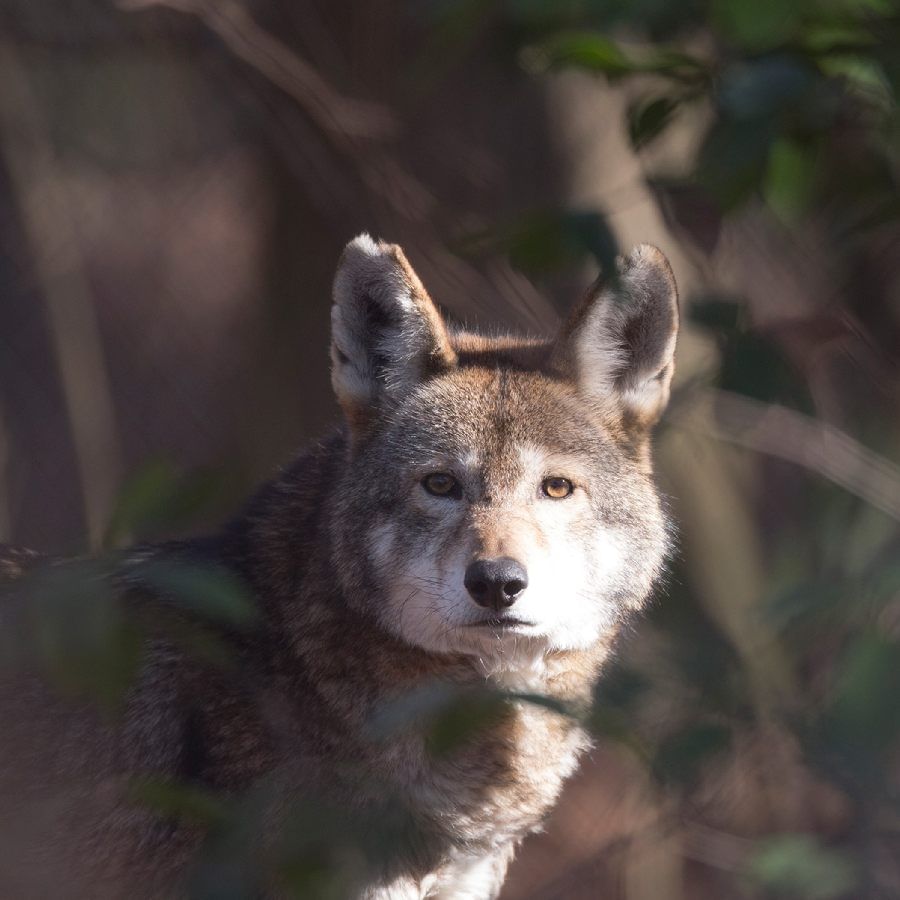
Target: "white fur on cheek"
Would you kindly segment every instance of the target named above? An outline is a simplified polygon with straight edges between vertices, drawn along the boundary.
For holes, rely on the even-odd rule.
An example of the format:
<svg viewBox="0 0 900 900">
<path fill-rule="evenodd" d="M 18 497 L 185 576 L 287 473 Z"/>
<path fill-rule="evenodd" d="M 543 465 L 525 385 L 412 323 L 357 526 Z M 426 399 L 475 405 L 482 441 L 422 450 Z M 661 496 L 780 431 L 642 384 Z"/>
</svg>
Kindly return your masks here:
<svg viewBox="0 0 900 900">
<path fill-rule="evenodd" d="M 463 587 L 462 574 L 457 577 L 445 573 L 457 573 L 463 568 L 463 548 L 459 548 L 450 558 L 439 559 L 434 552 L 417 555 L 411 559 L 405 558 L 396 524 L 384 522 L 373 527 L 369 541 L 369 553 L 379 581 L 386 591 L 386 607 L 379 610 L 380 617 L 388 628 L 411 644 L 436 652 L 449 652 L 457 649 L 452 633 L 465 621 L 465 611 L 469 601 Z"/>
<path fill-rule="evenodd" d="M 453 632 L 462 618 L 460 613 L 467 603 L 467 599 L 461 591 L 462 583 L 457 587 L 442 576 L 443 572 L 456 570 L 455 560 L 438 560 L 430 555 L 418 557 L 410 564 L 391 592 L 391 602 L 400 634 L 414 644 L 436 652 L 448 652 L 454 649 Z"/>
<path fill-rule="evenodd" d="M 545 541 L 544 546 L 535 547 L 526 562 L 529 584 L 522 598 L 516 605 L 516 614 L 535 623 L 538 629 L 547 639 L 551 649 L 567 650 L 584 648 L 594 643 L 616 618 L 616 611 L 612 598 L 618 577 L 623 567 L 624 556 L 620 540 L 614 531 L 602 527 L 588 544 L 565 529 L 550 526 L 543 529 Z M 559 508 L 568 501 L 545 501 Z M 552 510 L 554 516 L 562 511 Z"/>
<path fill-rule="evenodd" d="M 543 497 L 529 503 L 529 516 L 538 529 L 540 539 L 521 549 L 528 574 L 528 587 L 515 608 L 518 616 L 536 624 L 537 630 L 547 638 L 550 648 L 559 650 L 584 648 L 595 642 L 617 616 L 612 598 L 624 567 L 626 544 L 621 534 L 596 521 L 586 496 L 578 487 L 579 459 L 551 452 L 536 444 L 524 443 L 517 447 L 523 470 L 523 496 L 536 491 L 542 479 L 551 475 L 570 476 L 577 486 L 572 497 L 558 500 Z"/>
</svg>

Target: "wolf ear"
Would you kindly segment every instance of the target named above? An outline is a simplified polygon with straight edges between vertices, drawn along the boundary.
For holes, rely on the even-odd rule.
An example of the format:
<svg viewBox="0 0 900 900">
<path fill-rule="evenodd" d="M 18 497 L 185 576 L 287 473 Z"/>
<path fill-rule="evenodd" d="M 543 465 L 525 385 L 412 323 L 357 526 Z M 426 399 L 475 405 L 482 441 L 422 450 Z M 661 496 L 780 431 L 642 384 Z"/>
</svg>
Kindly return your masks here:
<svg viewBox="0 0 900 900">
<path fill-rule="evenodd" d="M 649 428 L 657 421 L 667 403 L 674 366 L 674 353 L 679 321 L 677 289 L 671 267 L 663 254 L 652 245 L 640 245 L 627 257 L 619 257 L 615 274 L 600 278 L 563 327 L 553 357 L 556 367 L 577 382 L 582 393 L 604 407 L 614 404 L 621 410 L 626 424 L 633 428 Z"/>
<path fill-rule="evenodd" d="M 346 245 L 334 279 L 332 317 L 332 383 L 339 402 L 352 424 L 357 424 L 374 405 L 400 397 L 424 379 L 455 364 L 456 359 L 443 320 L 399 246 L 374 241 L 365 233 Z"/>
</svg>

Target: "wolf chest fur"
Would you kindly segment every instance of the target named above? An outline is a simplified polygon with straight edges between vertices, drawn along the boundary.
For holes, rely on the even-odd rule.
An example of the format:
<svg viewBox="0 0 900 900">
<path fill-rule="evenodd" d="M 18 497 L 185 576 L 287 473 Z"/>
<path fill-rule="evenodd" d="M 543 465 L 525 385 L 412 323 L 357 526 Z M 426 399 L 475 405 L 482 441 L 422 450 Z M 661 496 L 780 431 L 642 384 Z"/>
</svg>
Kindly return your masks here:
<svg viewBox="0 0 900 900">
<path fill-rule="evenodd" d="M 654 247 L 640 246 L 594 286 L 553 339 L 489 338 L 448 326 L 398 247 L 361 236 L 347 246 L 336 274 L 332 315 L 332 378 L 346 424 L 264 486 L 236 519 L 211 538 L 141 548 L 125 556 L 114 576 L 124 594 L 133 593 L 148 559 L 216 564 L 242 579 L 259 611 L 260 626 L 235 642 L 237 665 L 223 675 L 163 638 L 153 640 L 121 721 L 109 724 L 85 706 L 65 705 L 28 672 L 0 684 L 0 702 L 12 727 L 0 741 L 0 836 L 41 865 L 0 864 L 0 895 L 40 896 L 64 883 L 70 896 L 171 896 L 188 890 L 205 830 L 167 820 L 129 800 L 127 787 L 136 776 L 195 784 L 231 797 L 258 797 L 260 858 L 271 861 L 278 832 L 296 807 L 310 802 L 357 822 L 401 807 L 406 825 L 388 851 L 344 858 L 344 894 L 362 899 L 497 897 L 516 846 L 541 823 L 589 742 L 574 718 L 509 696 L 517 692 L 541 695 L 575 710 L 586 704 L 622 623 L 644 604 L 665 557 L 668 531 L 652 479 L 648 438 L 668 398 L 678 320 L 676 288 L 666 259 Z M 486 688 L 497 698 L 482 726 L 445 752 L 437 753 L 415 718 L 395 728 L 382 728 L 386 709 Z M 34 556 L 7 549 L 0 560 L 0 574 L 13 585 L 0 607 L 0 628 L 17 628 Z M 278 868 L 260 864 L 253 891 L 281 895 Z"/>
</svg>

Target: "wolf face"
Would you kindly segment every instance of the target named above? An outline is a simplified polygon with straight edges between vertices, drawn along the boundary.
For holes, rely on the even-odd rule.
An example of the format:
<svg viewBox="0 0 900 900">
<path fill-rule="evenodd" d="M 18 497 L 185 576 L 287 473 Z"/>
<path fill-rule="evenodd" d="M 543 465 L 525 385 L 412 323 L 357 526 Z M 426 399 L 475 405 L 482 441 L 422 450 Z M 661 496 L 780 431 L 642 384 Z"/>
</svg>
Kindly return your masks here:
<svg viewBox="0 0 900 900">
<path fill-rule="evenodd" d="M 533 666 L 551 652 L 584 649 L 612 633 L 622 617 L 642 604 L 666 554 L 666 525 L 650 476 L 647 436 L 667 401 L 678 321 L 676 288 L 667 262 L 655 248 L 639 247 L 607 282 L 597 284 L 552 342 L 486 338 L 447 327 L 399 248 L 361 236 L 347 247 L 336 276 L 333 315 L 333 385 L 351 428 L 351 445 L 331 523 L 335 570 L 351 602 L 406 642 L 433 652 L 475 655 L 491 670 Z"/>
</svg>

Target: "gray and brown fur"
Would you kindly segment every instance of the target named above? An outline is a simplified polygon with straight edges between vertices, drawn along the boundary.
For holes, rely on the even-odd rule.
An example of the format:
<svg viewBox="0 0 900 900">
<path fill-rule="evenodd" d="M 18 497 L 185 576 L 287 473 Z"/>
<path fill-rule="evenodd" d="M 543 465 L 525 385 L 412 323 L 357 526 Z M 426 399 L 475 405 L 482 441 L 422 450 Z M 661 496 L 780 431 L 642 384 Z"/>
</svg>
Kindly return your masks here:
<svg viewBox="0 0 900 900">
<path fill-rule="evenodd" d="M 589 741 L 573 719 L 525 702 L 507 702 L 486 727 L 443 755 L 432 753 L 417 723 L 382 733 L 374 726 L 386 705 L 438 684 L 540 693 L 574 707 L 585 704 L 622 623 L 645 602 L 666 553 L 666 526 L 651 476 L 648 437 L 668 398 L 678 317 L 674 280 L 660 251 L 640 246 L 586 296 L 554 341 L 492 339 L 448 327 L 399 248 L 360 236 L 346 248 L 336 276 L 333 315 L 333 382 L 347 425 L 260 490 L 241 516 L 211 539 L 143 549 L 122 564 L 115 579 L 128 586 L 129 568 L 153 557 L 223 565 L 247 583 L 262 623 L 250 633 L 230 637 L 238 664 L 221 671 L 200 663 L 163 636 L 153 640 L 121 720 L 111 724 L 87 705 L 56 698 L 37 676 L 19 673 L 0 684 L 5 729 L 0 742 L 0 896 L 168 897 L 181 893 L 204 831 L 145 810 L 126 794 L 134 776 L 149 776 L 236 796 L 266 786 L 259 846 L 271 846 L 290 808 L 308 796 L 361 820 L 389 799 L 399 801 L 414 827 L 386 860 L 359 866 L 347 891 L 360 899 L 496 897 L 516 845 L 540 824 Z M 473 601 L 462 582 L 472 560 L 513 557 L 528 570 L 528 585 L 513 608 L 521 618 L 509 626 Z M 27 599 L 27 576 L 0 607 L 0 628 L 14 629 Z M 453 475 L 456 495 L 436 498 L 423 489 L 422 479 L 435 470 Z M 9 551 L 0 560 L 0 575 L 14 579 L 36 563 L 31 555 Z M 543 478 L 566 477 L 575 486 L 571 496 L 554 500 L 542 493 Z"/>
</svg>

